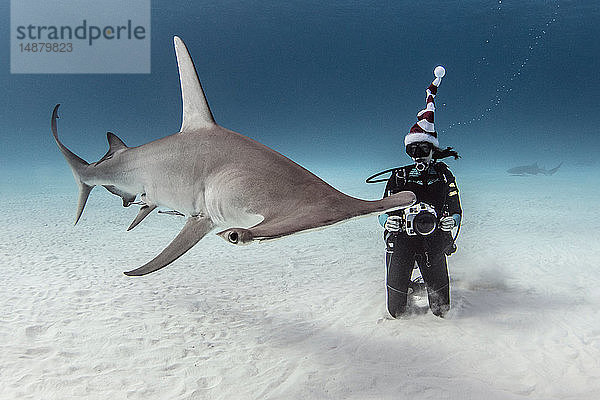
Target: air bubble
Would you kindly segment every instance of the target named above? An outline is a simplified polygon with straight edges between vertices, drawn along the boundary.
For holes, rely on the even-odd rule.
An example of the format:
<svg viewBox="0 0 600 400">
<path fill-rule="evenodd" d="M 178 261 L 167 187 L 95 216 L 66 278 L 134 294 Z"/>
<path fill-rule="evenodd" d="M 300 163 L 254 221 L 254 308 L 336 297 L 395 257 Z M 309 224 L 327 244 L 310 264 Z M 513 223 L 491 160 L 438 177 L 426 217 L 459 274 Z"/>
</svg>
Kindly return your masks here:
<svg viewBox="0 0 600 400">
<path fill-rule="evenodd" d="M 462 125 L 470 125 L 474 122 L 484 120 L 492 111 L 497 109 L 506 97 L 511 95 L 514 90 L 514 84 L 521 76 L 528 64 L 530 55 L 538 48 L 543 45 L 542 41 L 548 33 L 548 27 L 558 19 L 554 17 L 552 18 L 548 17 L 544 25 L 538 27 L 532 26 L 528 28 L 528 38 L 529 44 L 526 48 L 527 56 L 518 60 L 511 61 L 509 70 L 503 74 L 505 82 L 498 82 L 495 92 L 496 96 L 490 99 L 488 103 L 489 107 L 483 109 L 479 115 L 470 119 L 452 123 L 448 125 L 448 129 Z M 490 32 L 490 36 L 484 42 L 480 42 L 482 47 L 490 43 L 495 36 L 495 30 L 499 28 L 497 24 L 493 24 Z M 481 57 L 475 62 L 479 65 L 489 66 L 490 64 L 486 57 Z M 473 73 L 473 80 L 478 82 L 478 76 Z M 498 0 L 498 11 L 501 5 L 503 0 Z M 480 87 L 479 83 L 475 81 L 475 87 Z M 558 12 L 554 11 L 552 15 L 557 16 Z M 556 9 L 561 7 L 556 3 Z"/>
</svg>

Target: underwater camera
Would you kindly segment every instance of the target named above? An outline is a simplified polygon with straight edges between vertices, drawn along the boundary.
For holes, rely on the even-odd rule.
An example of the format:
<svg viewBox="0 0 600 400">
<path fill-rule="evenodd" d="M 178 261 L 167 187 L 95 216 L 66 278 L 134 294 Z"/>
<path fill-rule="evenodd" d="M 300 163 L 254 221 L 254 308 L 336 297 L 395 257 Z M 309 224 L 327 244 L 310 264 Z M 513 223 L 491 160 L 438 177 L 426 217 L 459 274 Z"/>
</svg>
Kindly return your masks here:
<svg viewBox="0 0 600 400">
<path fill-rule="evenodd" d="M 413 236 L 419 235 L 422 236 L 426 236 L 434 232 L 437 226 L 437 214 L 434 208 L 429 204 L 421 202 L 405 209 L 404 210 L 404 216 L 403 220 L 404 228 L 408 235 Z"/>
</svg>

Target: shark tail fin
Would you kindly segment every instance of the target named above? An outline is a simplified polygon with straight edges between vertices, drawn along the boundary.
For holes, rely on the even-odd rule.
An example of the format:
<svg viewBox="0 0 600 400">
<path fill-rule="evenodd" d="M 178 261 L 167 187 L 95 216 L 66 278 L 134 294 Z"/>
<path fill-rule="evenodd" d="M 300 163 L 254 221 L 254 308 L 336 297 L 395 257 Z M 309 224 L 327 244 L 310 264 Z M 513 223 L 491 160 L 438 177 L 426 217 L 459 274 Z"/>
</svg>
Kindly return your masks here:
<svg viewBox="0 0 600 400">
<path fill-rule="evenodd" d="M 78 199 L 77 212 L 75 221 L 74 225 L 77 224 L 83 212 L 86 203 L 90 193 L 94 186 L 88 185 L 82 182 L 79 182 L 79 194 Z"/>
<path fill-rule="evenodd" d="M 562 166 L 563 162 L 561 162 L 558 166 L 554 168 L 547 171 L 546 174 L 547 175 L 552 175 L 557 172 L 560 167 Z"/>
<path fill-rule="evenodd" d="M 77 211 L 75 222 L 76 225 L 82 214 L 89 195 L 94 186 L 95 185 L 89 185 L 85 183 L 83 178 L 84 172 L 88 167 L 89 163 L 79 157 L 72 152 L 65 146 L 61 142 L 58 137 L 57 127 L 58 111 L 60 104 L 57 104 L 53 110 L 51 122 L 51 129 L 55 140 L 59 148 L 69 165 L 76 181 L 79 187 L 79 191 Z"/>
</svg>

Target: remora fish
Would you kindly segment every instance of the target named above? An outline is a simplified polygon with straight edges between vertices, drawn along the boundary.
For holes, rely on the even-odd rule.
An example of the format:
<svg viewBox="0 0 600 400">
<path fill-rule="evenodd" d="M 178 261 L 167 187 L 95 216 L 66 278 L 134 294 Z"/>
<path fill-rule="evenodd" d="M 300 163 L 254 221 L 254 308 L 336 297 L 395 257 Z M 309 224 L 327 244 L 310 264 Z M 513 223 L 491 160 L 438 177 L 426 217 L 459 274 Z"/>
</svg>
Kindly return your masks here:
<svg viewBox="0 0 600 400">
<path fill-rule="evenodd" d="M 416 198 L 412 192 L 403 192 L 375 201 L 360 200 L 341 193 L 307 170 L 275 151 L 243 135 L 226 129 L 216 124 L 207 102 L 192 60 L 183 41 L 175 36 L 174 41 L 179 70 L 183 104 L 182 124 L 179 132 L 137 147 L 128 147 L 114 134 L 108 133 L 109 150 L 99 161 L 89 164 L 66 148 L 59 140 L 57 130 L 58 104 L 52 114 L 51 127 L 56 143 L 69 164 L 80 190 L 75 224 L 79 221 L 89 194 L 94 186 L 101 185 L 114 194 L 122 198 L 124 206 L 129 206 L 139 197 L 142 207 L 128 230 L 133 228 L 158 206 L 167 207 L 187 217 L 187 222 L 175 239 L 155 258 L 141 267 L 125 273 L 131 276 L 144 275 L 165 267 L 186 252 L 215 227 L 230 228 L 217 233 L 233 245 L 278 238 L 299 232 L 328 226 L 351 218 L 404 208 L 413 204 Z"/>
<path fill-rule="evenodd" d="M 559 169 L 562 164 L 562 162 L 556 167 L 552 169 L 548 170 L 539 167 L 537 162 L 531 165 L 519 166 L 506 170 L 509 174 L 522 176 L 527 175 L 536 175 L 540 174 L 549 175 L 553 175 Z"/>
</svg>

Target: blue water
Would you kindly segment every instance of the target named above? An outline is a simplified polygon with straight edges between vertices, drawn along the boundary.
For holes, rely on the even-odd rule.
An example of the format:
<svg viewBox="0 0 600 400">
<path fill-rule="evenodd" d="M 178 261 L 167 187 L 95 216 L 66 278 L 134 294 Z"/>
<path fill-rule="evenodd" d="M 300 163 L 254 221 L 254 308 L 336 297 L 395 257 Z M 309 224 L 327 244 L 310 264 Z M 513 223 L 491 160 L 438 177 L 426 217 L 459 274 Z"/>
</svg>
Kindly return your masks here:
<svg viewBox="0 0 600 400">
<path fill-rule="evenodd" d="M 316 1 L 224 1 L 214 2 L 152 1 L 152 74 L 140 75 L 110 74 L 78 75 L 10 75 L 9 70 L 9 2 L 0 4 L 0 33 L 5 45 L 0 46 L 0 118 L 2 125 L 0 164 L 4 181 L 25 172 L 31 179 L 51 180 L 54 173 L 68 180 L 69 170 L 52 140 L 49 127 L 52 107 L 62 102 L 61 136 L 66 144 L 85 159 L 94 162 L 106 152 L 105 131 L 114 131 L 129 145 L 139 145 L 179 130 L 181 106 L 172 35 L 180 35 L 187 43 L 217 122 L 272 147 L 317 173 L 347 169 L 358 176 L 410 162 L 403 150 L 403 137 L 416 120 L 415 114 L 424 107 L 425 92 L 437 64 L 445 65 L 447 72 L 437 95 L 436 125 L 442 146 L 454 146 L 464 158 L 449 162 L 455 172 L 496 171 L 503 174 L 508 167 L 537 161 L 549 168 L 564 160 L 566 168 L 597 167 L 600 92 L 599 73 L 600 8 L 595 1 L 435 1 L 429 2 L 379 1 L 328 2 Z"/>
<path fill-rule="evenodd" d="M 600 213 L 598 138 L 600 94 L 600 7 L 597 0 L 329 1 L 153 0 L 151 75 L 101 74 L 10 75 L 8 1 L 0 1 L 0 199 L 0 263 L 2 267 L 0 337 L 0 398 L 122 398 L 124 393 L 133 398 L 407 398 L 570 399 L 597 398 L 600 351 L 600 232 L 593 217 Z M 347 193 L 364 198 L 381 197 L 383 185 L 366 185 L 363 179 L 375 172 L 411 162 L 403 148 L 404 137 L 425 105 L 425 91 L 436 65 L 445 65 L 447 71 L 436 97 L 436 124 L 441 146 L 454 146 L 463 158 L 447 161 L 459 182 L 464 215 L 457 251 L 449 260 L 453 308 L 449 319 L 437 321 L 430 314 L 397 321 L 385 321 L 384 242 L 375 217 L 258 245 L 235 247 L 210 234 L 184 256 L 162 271 L 137 280 L 121 275 L 156 256 L 183 225 L 183 218 L 154 213 L 132 232 L 125 232 L 139 208 L 122 208 L 120 199 L 99 188 L 93 191 L 79 225 L 74 226 L 77 190 L 71 173 L 49 132 L 52 107 L 61 102 L 60 136 L 66 145 L 89 162 L 99 160 L 107 150 L 106 131 L 116 132 L 129 146 L 139 145 L 176 132 L 181 124 L 180 92 L 172 36 L 182 36 L 190 50 L 217 122 L 278 150 Z M 511 177 L 505 169 L 535 162 L 548 169 L 565 162 L 554 176 Z"/>
</svg>

